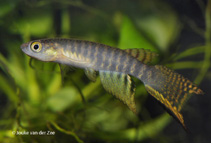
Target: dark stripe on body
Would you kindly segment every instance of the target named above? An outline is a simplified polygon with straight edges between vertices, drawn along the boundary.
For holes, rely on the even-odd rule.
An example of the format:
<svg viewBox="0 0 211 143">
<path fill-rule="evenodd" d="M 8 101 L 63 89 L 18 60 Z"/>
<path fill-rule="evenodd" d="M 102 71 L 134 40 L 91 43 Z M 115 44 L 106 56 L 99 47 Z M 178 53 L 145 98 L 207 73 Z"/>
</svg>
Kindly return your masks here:
<svg viewBox="0 0 211 143">
<path fill-rule="evenodd" d="M 73 58 L 79 59 L 78 58 L 78 41 L 74 41 L 74 48 L 75 52 L 74 50 L 74 55 L 75 55 L 77 56 Z"/>
<path fill-rule="evenodd" d="M 83 46 L 83 52 L 81 53 L 83 57 L 84 55 L 84 58 L 87 58 L 88 54 L 88 51 L 89 43 L 85 41 L 82 43 L 84 43 Z"/>
<path fill-rule="evenodd" d="M 99 45 L 97 56 L 96 59 L 97 57 L 97 61 L 96 65 L 97 67 L 102 68 L 101 65 L 103 62 L 103 58 L 105 55 L 103 54 L 107 54 L 103 51 L 106 51 L 106 47 L 105 47 L 101 45 Z"/>
<path fill-rule="evenodd" d="M 92 63 L 92 59 L 93 60 L 91 56 L 93 52 L 92 53 L 93 49 L 93 43 L 89 42 L 88 43 L 87 54 L 86 58 L 89 59 Z"/>
<path fill-rule="evenodd" d="M 66 45 L 65 52 L 72 53 L 73 46 L 73 42 L 71 41 L 66 41 L 65 44 L 61 43 L 64 45 Z"/>
<path fill-rule="evenodd" d="M 127 55 L 125 52 L 121 51 L 120 51 L 119 55 L 120 54 L 118 58 L 119 59 L 118 63 L 119 61 L 118 71 L 125 73 L 123 72 L 125 72 L 124 69 L 124 62 Z"/>
<path fill-rule="evenodd" d="M 113 71 L 119 72 L 116 70 L 117 63 L 117 61 L 116 63 L 118 56 L 117 58 L 118 51 L 119 50 L 115 49 L 111 51 L 115 53 L 112 54 L 112 57 L 109 59 L 108 59 L 111 64 L 111 65 L 108 70 Z"/>
<path fill-rule="evenodd" d="M 84 55 L 85 51 L 86 51 L 85 47 L 85 45 L 86 47 L 85 42 L 81 41 L 81 43 L 79 47 L 80 47 L 80 52 L 81 58 L 85 60 L 86 59 Z"/>
<path fill-rule="evenodd" d="M 93 44 L 95 45 L 93 51 L 93 58 L 92 56 L 93 59 L 92 64 L 96 66 L 97 65 L 98 57 L 99 46 L 101 45 L 98 44 Z"/>
<path fill-rule="evenodd" d="M 142 64 L 139 64 L 135 71 L 134 76 L 138 78 L 143 81 L 145 81 L 142 79 L 147 77 L 145 76 L 144 75 L 148 72 L 147 69 L 146 65 Z"/>
<path fill-rule="evenodd" d="M 71 53 L 75 53 L 75 41 L 71 42 L 70 41 L 71 47 Z M 69 50 L 69 49 L 68 48 L 68 50 Z"/>
<path fill-rule="evenodd" d="M 81 55 L 81 51 L 83 43 L 82 41 L 78 41 L 77 44 L 77 55 Z"/>
</svg>

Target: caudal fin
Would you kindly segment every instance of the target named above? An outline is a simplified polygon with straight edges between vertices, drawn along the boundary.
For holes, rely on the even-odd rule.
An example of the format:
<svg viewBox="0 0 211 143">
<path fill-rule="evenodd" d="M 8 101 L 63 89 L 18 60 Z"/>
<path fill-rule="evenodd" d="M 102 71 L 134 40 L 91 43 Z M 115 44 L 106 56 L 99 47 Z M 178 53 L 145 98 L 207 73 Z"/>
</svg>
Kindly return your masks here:
<svg viewBox="0 0 211 143">
<path fill-rule="evenodd" d="M 195 94 L 203 94 L 203 91 L 200 89 L 194 84 L 192 82 L 181 75 L 168 68 L 164 66 L 158 65 L 155 66 L 153 66 L 149 67 L 148 73 L 146 79 L 145 77 L 143 81 L 145 85 L 147 91 L 161 103 L 165 106 L 176 119 L 181 123 L 184 128 L 186 128 L 185 125 L 182 114 L 180 112 L 185 102 L 190 96 L 190 94 L 194 93 Z"/>
</svg>

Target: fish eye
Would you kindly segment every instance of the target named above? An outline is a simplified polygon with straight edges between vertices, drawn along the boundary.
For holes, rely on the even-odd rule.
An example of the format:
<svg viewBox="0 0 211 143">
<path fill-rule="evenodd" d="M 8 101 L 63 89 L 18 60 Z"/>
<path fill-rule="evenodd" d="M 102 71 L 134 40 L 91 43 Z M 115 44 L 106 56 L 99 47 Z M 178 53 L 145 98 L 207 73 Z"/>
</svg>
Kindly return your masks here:
<svg viewBox="0 0 211 143">
<path fill-rule="evenodd" d="M 39 42 L 33 42 L 30 47 L 31 47 L 32 51 L 36 52 L 40 52 L 42 48 L 42 44 Z"/>
</svg>

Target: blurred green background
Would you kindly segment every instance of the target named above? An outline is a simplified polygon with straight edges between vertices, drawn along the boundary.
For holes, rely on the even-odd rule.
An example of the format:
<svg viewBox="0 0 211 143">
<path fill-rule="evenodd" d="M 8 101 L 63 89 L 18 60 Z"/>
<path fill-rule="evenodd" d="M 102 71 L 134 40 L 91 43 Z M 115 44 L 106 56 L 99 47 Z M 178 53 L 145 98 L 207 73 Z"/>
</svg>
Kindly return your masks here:
<svg viewBox="0 0 211 143">
<path fill-rule="evenodd" d="M 0 93 L 0 142 L 5 143 L 20 143 L 24 142 L 41 143 L 48 142 L 57 143 L 61 142 L 65 143 L 102 142 L 100 143 L 115 142 L 179 143 L 202 143 L 211 142 L 210 136 L 211 130 L 211 107 L 210 103 L 211 99 L 210 95 L 211 77 L 210 63 L 211 47 L 211 0 L 176 0 L 97 0 L 0 0 Z M 136 80 L 136 93 L 135 100 L 138 111 L 138 115 L 134 115 L 126 106 L 103 90 L 99 77 L 95 83 L 90 82 L 84 74 L 83 70 L 78 69 L 74 70 L 65 67 L 65 73 L 61 76 L 58 64 L 41 62 L 30 58 L 22 53 L 20 46 L 22 43 L 37 39 L 58 37 L 73 38 L 94 41 L 123 49 L 134 48 L 145 48 L 159 53 L 159 63 L 174 69 L 199 85 L 200 88 L 205 91 L 205 96 L 197 95 L 193 95 L 187 103 L 182 112 L 184 115 L 185 122 L 190 131 L 189 133 L 185 132 L 183 128 L 170 116 L 166 112 L 146 91 L 141 81 Z M 55 135 L 38 135 L 40 131 L 52 132 Z M 17 135 L 18 131 L 24 133 L 24 131 L 29 133 L 36 132 L 32 135 Z"/>
</svg>

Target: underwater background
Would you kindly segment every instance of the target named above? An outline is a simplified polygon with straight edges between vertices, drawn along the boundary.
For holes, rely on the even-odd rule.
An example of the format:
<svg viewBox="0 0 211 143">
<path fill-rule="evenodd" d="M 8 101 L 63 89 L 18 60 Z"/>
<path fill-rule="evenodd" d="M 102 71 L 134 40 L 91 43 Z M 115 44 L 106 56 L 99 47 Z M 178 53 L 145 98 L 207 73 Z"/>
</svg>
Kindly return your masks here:
<svg viewBox="0 0 211 143">
<path fill-rule="evenodd" d="M 206 143 L 211 142 L 211 94 L 211 72 L 210 68 L 211 46 L 211 0 L 176 0 L 63 0 L 0 0 L 0 114 L 0 143 L 20 143 L 25 142 L 40 143 L 49 142 L 56 143 L 60 142 L 65 143 L 81 143 L 98 142 L 105 143 L 109 142 L 166 143 Z M 23 53 L 20 48 L 21 44 L 32 40 L 46 38 L 55 38 L 53 37 L 71 38 L 92 41 L 123 49 L 134 48 L 142 48 L 149 49 L 158 53 L 159 57 L 158 63 L 175 70 L 197 84 L 206 93 L 203 95 L 192 95 L 182 110 L 182 113 L 189 132 L 186 132 L 179 123 L 170 116 L 160 105 L 156 100 L 147 93 L 141 81 L 134 79 L 136 83 L 136 89 L 135 100 L 138 111 L 138 115 L 133 114 L 124 104 L 105 91 L 102 86 L 98 77 L 95 83 L 88 80 L 83 71 L 84 70 L 65 67 L 62 75 L 58 64 L 54 63 L 47 63 L 32 59 Z"/>
</svg>

